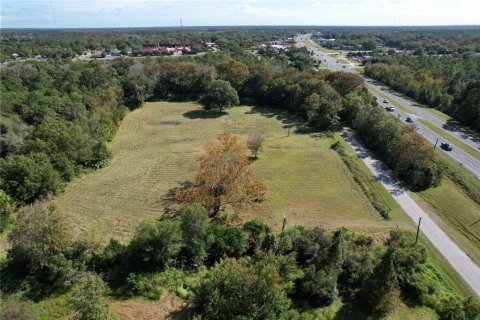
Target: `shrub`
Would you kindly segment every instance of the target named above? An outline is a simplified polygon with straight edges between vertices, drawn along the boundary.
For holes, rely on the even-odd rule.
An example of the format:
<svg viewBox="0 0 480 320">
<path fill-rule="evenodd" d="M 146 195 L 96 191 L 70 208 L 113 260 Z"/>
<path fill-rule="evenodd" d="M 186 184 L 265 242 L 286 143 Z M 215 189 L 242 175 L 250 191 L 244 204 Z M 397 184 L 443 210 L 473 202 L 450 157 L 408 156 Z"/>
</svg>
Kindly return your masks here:
<svg viewBox="0 0 480 320">
<path fill-rule="evenodd" d="M 73 288 L 71 303 L 73 307 L 77 312 L 74 319 L 83 320 L 107 320 L 111 318 L 107 303 L 106 296 L 110 291 L 108 287 L 99 276 L 93 273 L 83 273 L 78 278 L 76 283 Z"/>
<path fill-rule="evenodd" d="M 160 271 L 170 264 L 174 262 L 177 254 L 181 248 L 181 231 L 178 221 L 165 220 L 164 221 L 146 222 L 141 225 L 137 230 L 128 246 L 129 265 L 132 270 L 145 271 Z"/>
</svg>

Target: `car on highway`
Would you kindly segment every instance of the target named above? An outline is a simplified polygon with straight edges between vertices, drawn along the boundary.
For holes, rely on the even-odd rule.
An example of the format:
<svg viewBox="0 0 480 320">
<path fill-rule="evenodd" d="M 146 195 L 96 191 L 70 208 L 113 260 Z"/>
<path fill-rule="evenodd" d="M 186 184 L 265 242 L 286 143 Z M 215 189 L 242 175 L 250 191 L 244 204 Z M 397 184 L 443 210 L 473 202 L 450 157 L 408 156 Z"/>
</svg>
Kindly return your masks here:
<svg viewBox="0 0 480 320">
<path fill-rule="evenodd" d="M 395 112 L 396 109 L 392 106 L 388 106 L 384 108 L 386 109 L 385 110 L 389 112 Z"/>
<path fill-rule="evenodd" d="M 389 103 L 389 102 L 386 98 L 385 100 L 384 98 L 383 103 Z"/>
<path fill-rule="evenodd" d="M 344 66 L 343 64 L 342 68 L 346 68 L 345 64 Z"/>
<path fill-rule="evenodd" d="M 443 142 L 445 143 L 441 143 L 440 146 L 443 150 L 448 151 L 452 151 L 453 149 L 451 144 L 449 143 Z"/>
<path fill-rule="evenodd" d="M 411 117 L 407 117 L 405 121 L 408 123 L 413 123 L 414 121 L 415 120 Z"/>
</svg>

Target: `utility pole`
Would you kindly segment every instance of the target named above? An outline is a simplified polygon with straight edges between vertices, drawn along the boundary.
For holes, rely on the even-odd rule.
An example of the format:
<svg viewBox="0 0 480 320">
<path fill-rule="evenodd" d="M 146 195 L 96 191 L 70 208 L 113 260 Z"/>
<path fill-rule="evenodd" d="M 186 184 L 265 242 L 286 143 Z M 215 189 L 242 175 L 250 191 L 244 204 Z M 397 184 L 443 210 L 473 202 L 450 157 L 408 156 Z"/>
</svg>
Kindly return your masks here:
<svg viewBox="0 0 480 320">
<path fill-rule="evenodd" d="M 281 234 L 283 237 L 283 235 L 287 222 L 286 216 L 284 216 L 283 221 L 282 230 Z"/>
<path fill-rule="evenodd" d="M 421 221 L 421 216 L 419 219 L 417 230 L 415 244 L 417 244 L 418 240 L 419 233 Z"/>
<path fill-rule="evenodd" d="M 438 139 L 437 137 L 434 147 L 434 149 L 436 149 L 438 141 Z"/>
<path fill-rule="evenodd" d="M 180 19 L 181 35 L 181 41 L 182 51 L 184 48 L 184 37 L 183 28 L 183 24 L 182 19 Z"/>
</svg>

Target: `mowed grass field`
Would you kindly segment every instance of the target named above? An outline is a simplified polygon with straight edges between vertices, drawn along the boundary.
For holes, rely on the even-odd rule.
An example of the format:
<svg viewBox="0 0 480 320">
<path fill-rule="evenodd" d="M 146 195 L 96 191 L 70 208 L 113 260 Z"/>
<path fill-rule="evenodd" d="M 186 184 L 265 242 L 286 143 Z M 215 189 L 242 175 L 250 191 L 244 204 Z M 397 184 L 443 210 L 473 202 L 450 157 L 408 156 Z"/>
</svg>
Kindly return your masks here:
<svg viewBox="0 0 480 320">
<path fill-rule="evenodd" d="M 330 149 L 332 138 L 296 133 L 293 127 L 288 138 L 286 125 L 295 125 L 295 119 L 286 117 L 270 109 L 261 109 L 243 106 L 230 109 L 227 114 L 217 118 L 206 118 L 199 105 L 192 103 L 151 102 L 127 115 L 110 147 L 114 156 L 107 167 L 88 174 L 69 184 L 64 193 L 54 200 L 57 205 L 67 216 L 76 235 L 95 229 L 107 241 L 112 237 L 125 241 L 129 239 L 139 223 L 147 219 L 159 218 L 165 210 L 164 198 L 168 191 L 187 180 L 192 180 L 196 169 L 196 157 L 202 153 L 205 145 L 215 139 L 216 135 L 226 129 L 238 135 L 245 142 L 249 134 L 257 130 L 266 137 L 265 150 L 259 154 L 259 159 L 251 165 L 256 176 L 264 180 L 268 186 L 267 196 L 259 211 L 247 210 L 240 215 L 242 222 L 255 217 L 263 220 L 276 230 L 280 230 L 284 214 L 287 218 L 289 225 L 322 226 L 330 230 L 343 226 L 361 231 L 383 234 L 390 228 L 397 226 L 412 227 L 408 219 L 385 221 L 375 211 L 336 152 Z"/>
</svg>

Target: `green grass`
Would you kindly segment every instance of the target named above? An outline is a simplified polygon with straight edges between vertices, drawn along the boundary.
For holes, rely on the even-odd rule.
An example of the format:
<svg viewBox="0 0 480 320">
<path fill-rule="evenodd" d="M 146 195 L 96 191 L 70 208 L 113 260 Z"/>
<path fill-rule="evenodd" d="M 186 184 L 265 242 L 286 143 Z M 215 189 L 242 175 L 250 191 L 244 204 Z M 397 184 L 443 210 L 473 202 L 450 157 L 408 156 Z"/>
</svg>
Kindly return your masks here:
<svg viewBox="0 0 480 320">
<path fill-rule="evenodd" d="M 350 61 L 347 60 L 343 58 L 338 58 L 337 61 L 342 64 L 349 65 L 351 64 Z"/>
<path fill-rule="evenodd" d="M 468 197 L 459 186 L 454 183 L 448 178 L 443 178 L 440 186 L 417 193 L 419 197 L 415 197 L 418 203 L 424 201 L 429 205 L 423 205 L 423 207 L 437 222 L 444 231 L 476 262 L 480 264 L 480 223 L 471 226 L 471 224 L 480 219 L 480 206 Z"/>
<path fill-rule="evenodd" d="M 478 255 L 479 251 L 478 243 L 467 238 L 456 228 L 460 226 L 457 220 L 451 221 L 454 216 L 450 213 L 457 212 L 450 207 L 458 207 L 461 218 L 464 222 L 473 218 L 469 214 L 475 214 L 475 206 L 479 206 L 467 197 L 465 200 L 465 195 L 462 190 L 448 179 L 444 179 L 443 184 L 437 189 L 430 189 L 418 194 L 412 194 L 422 207 L 429 212 L 448 234 L 452 236 L 457 243 L 466 251 Z M 335 136 L 350 157 L 350 161 L 356 161 L 357 174 L 361 175 L 363 180 L 371 181 L 368 185 L 370 192 L 374 193 L 376 198 L 381 200 L 384 204 L 391 208 L 390 217 L 395 220 L 407 219 L 411 224 L 410 228 L 414 229 L 414 223 L 403 211 L 387 190 L 383 186 L 380 182 L 373 177 L 369 169 L 358 156 L 355 156 L 354 150 L 339 136 Z M 447 284 L 447 287 L 451 287 L 456 292 L 466 297 L 475 294 L 469 286 L 430 242 L 427 238 L 421 235 L 420 240 L 426 247 L 430 263 L 434 264 Z M 446 193 L 449 195 L 453 202 L 443 197 Z M 431 206 L 441 207 L 440 216 L 437 210 Z M 478 210 L 476 215 L 480 215 Z"/>
<path fill-rule="evenodd" d="M 376 212 L 336 152 L 330 149 L 332 138 L 292 132 L 288 138 L 285 124 L 295 123 L 296 119 L 286 117 L 269 109 L 256 109 L 246 106 L 231 108 L 227 115 L 217 118 L 194 118 L 200 106 L 193 103 L 177 103 L 157 102 L 148 104 L 132 112 L 125 118 L 111 146 L 113 157 L 107 167 L 84 176 L 70 183 L 63 194 L 54 201 L 58 207 L 65 212 L 76 235 L 95 228 L 107 241 L 111 236 L 127 242 L 139 222 L 161 216 L 165 207 L 162 200 L 167 192 L 184 181 L 193 179 L 196 167 L 195 158 L 203 152 L 203 146 L 213 140 L 217 134 L 224 130 L 232 131 L 244 141 L 251 132 L 259 130 L 266 138 L 265 151 L 259 154 L 259 159 L 251 165 L 255 174 L 266 182 L 268 191 L 259 211 L 247 210 L 240 217 L 242 221 L 255 217 L 264 220 L 275 230 L 280 230 L 284 214 L 288 219 L 289 225 L 321 226 L 330 230 L 343 226 L 359 231 L 383 234 L 398 224 L 405 225 L 404 221 L 384 221 Z"/>
<path fill-rule="evenodd" d="M 452 267 L 449 263 L 443 256 L 422 233 L 420 233 L 419 240 L 425 247 L 428 255 L 427 260 L 430 263 L 435 266 L 441 277 L 445 282 L 444 286 L 449 287 L 456 293 L 463 297 L 475 296 L 476 294 L 472 289 L 460 276 Z"/>
<path fill-rule="evenodd" d="M 424 110 L 430 113 L 440 119 L 444 121 L 452 121 L 455 120 L 448 115 L 444 113 L 437 109 L 432 108 L 422 105 L 416 105 L 425 109 Z"/>
<path fill-rule="evenodd" d="M 437 165 L 441 167 L 445 175 L 446 175 L 457 185 L 462 188 L 466 195 L 467 195 L 475 202 L 480 205 L 480 179 L 471 174 L 471 172 L 466 169 L 461 165 L 442 152 L 438 150 L 435 154 L 434 160 Z"/>
<path fill-rule="evenodd" d="M 439 128 L 428 121 L 420 118 L 417 120 L 428 128 L 441 136 L 451 142 L 457 147 L 466 152 L 475 158 L 479 160 L 480 160 L 480 152 L 470 146 L 454 136 L 450 134 L 446 131 L 440 128 Z"/>
<path fill-rule="evenodd" d="M 365 164 L 357 155 L 350 145 L 339 135 L 335 133 L 335 137 L 345 153 L 345 157 L 339 152 L 340 155 L 352 173 L 355 179 L 360 185 L 371 202 L 378 202 L 380 205 L 371 204 L 375 207 L 379 206 L 381 211 L 382 207 L 388 209 L 388 215 L 390 219 L 399 220 L 405 219 L 406 221 L 410 220 L 390 194 L 383 186 L 380 181 L 373 176 L 369 168 Z"/>
</svg>

